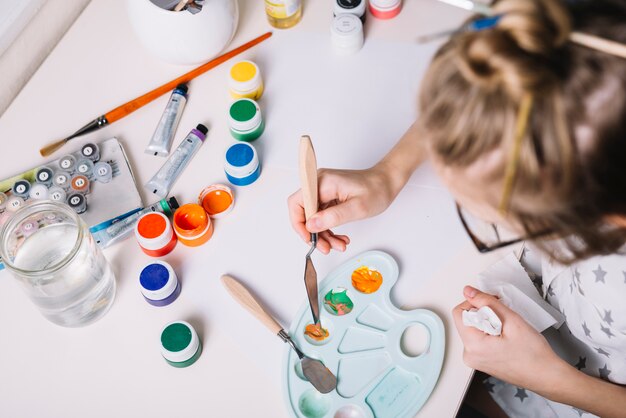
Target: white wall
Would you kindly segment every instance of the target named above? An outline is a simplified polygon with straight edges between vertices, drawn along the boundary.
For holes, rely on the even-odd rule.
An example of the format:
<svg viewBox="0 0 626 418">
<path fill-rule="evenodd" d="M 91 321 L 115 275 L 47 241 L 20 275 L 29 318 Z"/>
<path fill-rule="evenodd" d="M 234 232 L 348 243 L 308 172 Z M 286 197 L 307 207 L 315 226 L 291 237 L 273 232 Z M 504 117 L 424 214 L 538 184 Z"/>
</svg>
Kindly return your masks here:
<svg viewBox="0 0 626 418">
<path fill-rule="evenodd" d="M 0 0 L 0 116 L 5 111 L 12 101 L 86 6 L 90 0 Z"/>
</svg>

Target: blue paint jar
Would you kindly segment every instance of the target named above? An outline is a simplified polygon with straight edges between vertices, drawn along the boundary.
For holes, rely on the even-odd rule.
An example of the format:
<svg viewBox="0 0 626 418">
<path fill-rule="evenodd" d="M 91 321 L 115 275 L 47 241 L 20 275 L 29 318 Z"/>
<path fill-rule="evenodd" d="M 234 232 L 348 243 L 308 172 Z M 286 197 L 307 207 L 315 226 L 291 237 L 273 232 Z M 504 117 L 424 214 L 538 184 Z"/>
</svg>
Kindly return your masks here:
<svg viewBox="0 0 626 418">
<path fill-rule="evenodd" d="M 251 144 L 244 142 L 240 142 L 229 147 L 225 155 L 225 163 L 224 168 L 227 178 L 232 185 L 243 186 L 248 185 L 257 180 L 260 175 L 261 167 L 256 149 Z"/>
<path fill-rule="evenodd" d="M 156 306 L 165 306 L 171 304 L 180 295 L 181 287 L 173 268 L 169 264 L 163 261 L 156 261 L 147 265 L 140 273 L 140 279 L 141 293 L 149 304 Z"/>
</svg>

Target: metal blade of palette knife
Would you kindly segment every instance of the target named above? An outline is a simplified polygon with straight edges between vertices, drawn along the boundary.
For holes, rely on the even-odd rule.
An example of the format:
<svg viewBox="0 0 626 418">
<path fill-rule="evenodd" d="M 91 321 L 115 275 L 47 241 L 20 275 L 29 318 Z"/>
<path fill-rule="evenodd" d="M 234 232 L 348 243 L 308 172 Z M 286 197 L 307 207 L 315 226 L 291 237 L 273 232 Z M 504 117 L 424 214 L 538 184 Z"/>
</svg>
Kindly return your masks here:
<svg viewBox="0 0 626 418">
<path fill-rule="evenodd" d="M 320 393 L 328 393 L 334 390 L 337 385 L 337 379 L 333 373 L 321 362 L 318 360 L 312 359 L 308 357 L 304 357 L 301 361 L 302 370 L 304 375 Z"/>
<path fill-rule="evenodd" d="M 318 292 L 317 273 L 311 259 L 310 255 L 306 257 L 305 272 L 304 278 L 307 294 L 309 301 L 314 323 L 317 324 L 319 323 L 319 307 Z"/>
</svg>

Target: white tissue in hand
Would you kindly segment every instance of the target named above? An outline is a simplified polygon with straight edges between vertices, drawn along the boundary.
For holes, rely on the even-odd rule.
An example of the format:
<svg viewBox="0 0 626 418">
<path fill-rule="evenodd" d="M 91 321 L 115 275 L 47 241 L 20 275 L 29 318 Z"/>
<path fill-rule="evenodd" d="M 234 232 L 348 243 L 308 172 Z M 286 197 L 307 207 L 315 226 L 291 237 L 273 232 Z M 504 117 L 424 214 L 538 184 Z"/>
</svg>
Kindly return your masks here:
<svg viewBox="0 0 626 418">
<path fill-rule="evenodd" d="M 466 326 L 471 326 L 480 330 L 490 335 L 497 336 L 501 335 L 502 327 L 502 323 L 500 319 L 490 307 L 485 306 L 477 310 L 475 309 L 463 311 L 462 316 L 463 324 Z"/>
</svg>

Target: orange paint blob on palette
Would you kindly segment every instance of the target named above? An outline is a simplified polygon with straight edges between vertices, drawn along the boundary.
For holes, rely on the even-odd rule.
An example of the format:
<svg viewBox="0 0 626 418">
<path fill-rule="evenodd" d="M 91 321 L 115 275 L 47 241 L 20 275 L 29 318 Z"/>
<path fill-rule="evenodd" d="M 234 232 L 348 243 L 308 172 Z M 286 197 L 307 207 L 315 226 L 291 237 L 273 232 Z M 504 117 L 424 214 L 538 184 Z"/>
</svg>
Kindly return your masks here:
<svg viewBox="0 0 626 418">
<path fill-rule="evenodd" d="M 305 328 L 304 334 L 310 338 L 315 341 L 322 341 L 329 337 L 329 333 L 327 329 L 323 328 L 319 322 L 317 325 L 313 324 L 308 324 Z"/>
<path fill-rule="evenodd" d="M 352 285 L 357 291 L 368 294 L 376 292 L 382 284 L 383 280 L 381 273 L 374 269 L 371 269 L 366 266 L 362 266 L 353 271 L 351 278 Z"/>
</svg>

